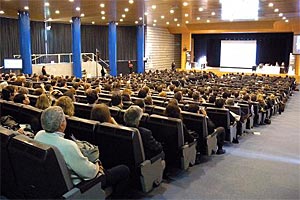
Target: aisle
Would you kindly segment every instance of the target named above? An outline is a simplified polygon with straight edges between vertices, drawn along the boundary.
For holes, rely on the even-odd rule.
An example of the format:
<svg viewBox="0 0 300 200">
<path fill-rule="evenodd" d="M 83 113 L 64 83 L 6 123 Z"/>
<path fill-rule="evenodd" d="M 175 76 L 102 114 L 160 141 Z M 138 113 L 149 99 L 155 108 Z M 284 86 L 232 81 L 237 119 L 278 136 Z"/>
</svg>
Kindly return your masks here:
<svg viewBox="0 0 300 200">
<path fill-rule="evenodd" d="M 145 199 L 151 198 L 158 199 L 300 199 L 300 103 L 300 93 L 296 91 L 289 101 L 286 110 L 282 114 L 272 117 L 272 124 L 258 127 L 254 129 L 262 134 L 258 135 L 249 134 L 240 139 L 240 144 L 236 144 L 225 146 L 226 151 L 226 155 L 214 155 L 210 157 L 204 162 L 189 169 L 189 171 L 178 176 L 173 180 L 168 183 L 164 182 L 160 187 L 153 190 Z"/>
</svg>

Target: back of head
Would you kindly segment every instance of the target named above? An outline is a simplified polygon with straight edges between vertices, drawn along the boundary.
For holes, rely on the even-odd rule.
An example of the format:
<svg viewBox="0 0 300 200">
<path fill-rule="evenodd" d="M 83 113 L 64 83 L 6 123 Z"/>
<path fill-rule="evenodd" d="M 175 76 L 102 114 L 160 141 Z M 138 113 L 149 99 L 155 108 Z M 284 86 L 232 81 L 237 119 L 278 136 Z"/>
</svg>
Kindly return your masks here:
<svg viewBox="0 0 300 200">
<path fill-rule="evenodd" d="M 66 115 L 73 116 L 74 114 L 74 106 L 73 102 L 71 98 L 67 96 L 63 96 L 61 97 L 57 100 L 55 104 L 56 106 L 60 106 L 63 110 Z"/>
<path fill-rule="evenodd" d="M 46 94 L 41 94 L 43 95 L 40 95 L 37 99 L 35 106 L 36 108 L 43 109 L 43 110 L 51 106 L 51 102 L 52 103 L 50 99 Z"/>
<path fill-rule="evenodd" d="M 118 92 L 114 92 L 111 97 L 111 105 L 113 106 L 117 106 L 121 104 L 122 102 L 122 97 L 120 93 Z"/>
<path fill-rule="evenodd" d="M 2 98 L 5 100 L 12 100 L 10 99 L 13 95 L 14 97 L 14 93 L 15 91 L 14 86 L 11 86 L 9 85 L 5 87 L 2 89 Z"/>
<path fill-rule="evenodd" d="M 145 108 L 145 104 L 143 99 L 137 99 L 134 101 L 134 105 L 136 105 L 143 109 Z"/>
<path fill-rule="evenodd" d="M 224 99 L 222 98 L 217 98 L 215 101 L 215 106 L 218 108 L 223 108 L 223 107 L 225 103 Z"/>
<path fill-rule="evenodd" d="M 94 120 L 98 121 L 102 123 L 103 122 L 110 122 L 111 116 L 110 111 L 107 105 L 102 103 L 103 104 L 98 104 L 94 105 L 91 111 L 91 117 L 89 117 L 93 120 Z"/>
<path fill-rule="evenodd" d="M 86 93 L 86 98 L 88 103 L 90 104 L 94 104 L 97 100 L 98 98 L 97 91 L 92 89 L 87 89 L 85 93 Z"/>
<path fill-rule="evenodd" d="M 179 119 L 183 118 L 181 116 L 181 112 L 179 106 L 175 104 L 171 103 L 169 103 L 166 108 L 164 114 L 166 115 L 164 116 L 175 118 L 179 118 Z"/>
<path fill-rule="evenodd" d="M 228 98 L 225 103 L 225 104 L 230 106 L 234 106 L 234 99 L 232 98 Z"/>
<path fill-rule="evenodd" d="M 194 113 L 198 113 L 199 109 L 199 106 L 196 104 L 189 104 L 188 109 L 188 111 Z"/>
<path fill-rule="evenodd" d="M 61 107 L 57 106 L 52 106 L 43 111 L 41 117 L 41 124 L 43 129 L 47 132 L 51 133 L 55 132 L 59 130 L 60 126 L 65 119 L 65 116 L 63 111 Z"/>
<path fill-rule="evenodd" d="M 15 95 L 13 101 L 16 103 L 23 103 L 24 99 L 25 101 L 25 96 L 26 95 L 22 94 L 19 93 Z"/>
<path fill-rule="evenodd" d="M 124 121 L 127 126 L 138 126 L 139 124 L 140 119 L 141 119 L 143 114 L 143 110 L 138 106 L 137 105 L 133 105 L 129 107 L 125 112 L 124 117 Z"/>
</svg>

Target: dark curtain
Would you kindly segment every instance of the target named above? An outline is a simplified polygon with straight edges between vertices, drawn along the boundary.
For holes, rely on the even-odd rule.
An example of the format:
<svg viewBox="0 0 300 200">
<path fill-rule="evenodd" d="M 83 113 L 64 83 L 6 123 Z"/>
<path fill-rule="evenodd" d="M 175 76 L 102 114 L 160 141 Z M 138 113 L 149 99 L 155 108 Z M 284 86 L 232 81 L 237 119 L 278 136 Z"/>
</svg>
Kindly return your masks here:
<svg viewBox="0 0 300 200">
<path fill-rule="evenodd" d="M 13 55 L 18 55 L 20 54 L 19 47 L 20 49 L 19 36 L 19 29 L 18 20 L 16 19 L 0 18 L 0 60 L 1 64 L 0 66 L 4 66 L 4 59 L 7 58 L 13 58 Z"/>
<path fill-rule="evenodd" d="M 269 63 L 274 65 L 277 61 L 280 65 L 283 61 L 287 66 L 289 62 L 289 55 L 292 51 L 293 33 L 240 33 L 238 34 L 193 34 L 192 36 L 194 39 L 194 45 L 195 53 L 194 51 L 195 59 L 196 63 L 199 59 L 199 58 L 203 56 L 207 56 L 208 65 L 213 66 L 220 67 L 221 40 L 257 40 L 256 62 L 257 66 L 260 63 Z"/>
<path fill-rule="evenodd" d="M 51 26 L 51 30 L 47 31 L 48 42 L 48 53 L 52 54 L 61 53 L 72 53 L 72 39 L 71 24 L 67 24 L 51 23 L 52 24 L 48 24 Z"/>
<path fill-rule="evenodd" d="M 117 26 L 117 60 L 135 60 L 137 59 L 136 55 L 137 41 L 137 30 L 135 26 Z"/>
<path fill-rule="evenodd" d="M 86 25 L 82 25 L 81 28 L 81 51 L 84 53 L 96 53 L 96 49 L 98 49 L 100 53 L 100 58 L 104 60 L 108 60 L 108 26 L 100 26 Z"/>
<path fill-rule="evenodd" d="M 32 51 L 31 49 L 32 54 L 44 54 L 46 53 L 45 46 L 45 23 L 43 22 L 36 22 L 32 21 L 31 23 L 30 21 L 31 31 L 31 45 Z"/>
</svg>

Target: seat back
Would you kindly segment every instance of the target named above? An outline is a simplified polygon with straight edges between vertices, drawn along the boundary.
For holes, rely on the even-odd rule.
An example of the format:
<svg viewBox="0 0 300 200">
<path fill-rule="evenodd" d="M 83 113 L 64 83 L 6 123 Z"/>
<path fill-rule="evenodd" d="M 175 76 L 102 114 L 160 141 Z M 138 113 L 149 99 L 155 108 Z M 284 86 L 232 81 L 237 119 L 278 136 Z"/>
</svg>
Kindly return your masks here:
<svg viewBox="0 0 300 200">
<path fill-rule="evenodd" d="M 39 142 L 31 139 L 23 135 L 18 135 L 13 137 L 8 147 L 9 157 L 10 155 L 13 170 L 16 176 L 17 185 L 16 186 L 23 194 L 25 199 L 50 199 L 59 198 L 66 192 L 72 188 L 73 186 L 66 164 L 57 148 Z"/>
<path fill-rule="evenodd" d="M 75 95 L 76 102 L 83 103 L 88 103 L 86 96 L 87 95 Z"/>
<path fill-rule="evenodd" d="M 31 125 L 31 129 L 36 133 L 42 129 L 40 118 L 43 111 L 44 110 L 39 109 L 29 105 L 23 105 L 19 113 L 20 123 L 30 124 Z"/>
<path fill-rule="evenodd" d="M 1 110 L 1 116 L 4 116 L 9 115 L 13 117 L 19 122 L 21 120 L 22 120 L 19 116 L 19 114 L 23 105 L 24 104 L 16 103 L 15 103 L 11 101 L 1 100 L 1 105 L 2 103 Z"/>
<path fill-rule="evenodd" d="M 176 167 L 180 167 L 181 162 L 180 157 L 181 157 L 180 152 L 181 149 L 184 144 L 184 140 L 183 129 L 182 121 L 179 119 L 174 118 L 170 118 L 163 116 L 152 114 L 144 125 L 144 127 L 150 129 L 152 132 L 154 138 L 158 141 L 162 143 L 164 152 L 166 157 L 165 158 L 167 165 Z"/>
<path fill-rule="evenodd" d="M 38 98 L 40 96 L 28 94 L 27 96 L 29 97 L 30 103 L 31 106 L 35 106 Z"/>
<path fill-rule="evenodd" d="M 85 103 L 82 103 L 74 102 L 75 114 L 76 117 L 78 117 L 86 119 L 90 119 L 91 111 L 93 106 Z"/>
<path fill-rule="evenodd" d="M 155 114 L 163 116 L 164 115 L 165 107 L 158 106 L 154 106 L 153 111 L 152 109 L 152 114 Z"/>
<path fill-rule="evenodd" d="M 76 139 L 91 142 L 89 143 L 94 143 L 94 132 L 96 125 L 100 124 L 98 121 L 80 118 L 72 116 L 73 117 L 67 117 L 67 126 L 65 132 L 65 138 L 70 138 L 71 135 L 73 135 Z"/>
</svg>

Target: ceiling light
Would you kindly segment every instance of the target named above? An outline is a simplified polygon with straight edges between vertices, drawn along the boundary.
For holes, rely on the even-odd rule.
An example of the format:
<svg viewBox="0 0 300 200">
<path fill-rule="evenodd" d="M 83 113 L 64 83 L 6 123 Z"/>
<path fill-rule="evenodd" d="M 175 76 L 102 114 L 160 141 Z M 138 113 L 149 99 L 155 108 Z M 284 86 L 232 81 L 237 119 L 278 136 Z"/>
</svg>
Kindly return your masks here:
<svg viewBox="0 0 300 200">
<path fill-rule="evenodd" d="M 175 12 L 172 8 L 170 11 L 171 15 L 172 14 Z"/>
<path fill-rule="evenodd" d="M 4 14 L 5 12 L 2 10 L 0 10 L 0 14 Z"/>
<path fill-rule="evenodd" d="M 95 22 L 93 21 L 90 23 L 95 24 Z"/>
<path fill-rule="evenodd" d="M 135 21 L 135 24 L 138 24 L 138 21 Z"/>
<path fill-rule="evenodd" d="M 162 15 L 161 18 L 162 19 L 164 19 L 166 17 Z"/>
<path fill-rule="evenodd" d="M 285 21 L 286 23 L 290 21 L 288 20 L 287 18 Z"/>
<path fill-rule="evenodd" d="M 156 9 L 156 5 L 152 5 L 152 7 L 151 5 L 152 9 Z"/>
<path fill-rule="evenodd" d="M 50 6 L 49 2 L 45 2 L 45 4 L 43 4 L 47 7 Z"/>
<path fill-rule="evenodd" d="M 232 19 L 228 20 L 231 22 L 234 20 Z"/>
<path fill-rule="evenodd" d="M 60 11 L 58 10 L 55 11 L 56 14 L 60 14 Z"/>
<path fill-rule="evenodd" d="M 123 19 L 121 17 L 120 22 L 123 22 Z"/>
<path fill-rule="evenodd" d="M 79 16 L 84 17 L 86 15 L 83 13 Z"/>
<path fill-rule="evenodd" d="M 70 20 L 68 21 L 71 23 L 74 21 Z"/>
<path fill-rule="evenodd" d="M 190 21 L 185 21 L 186 24 L 190 23 L 188 22 Z"/>
<path fill-rule="evenodd" d="M 280 13 L 278 14 L 280 18 L 281 17 L 283 16 L 283 13 Z"/>
<path fill-rule="evenodd" d="M 29 10 L 29 7 L 27 6 L 24 7 L 25 10 Z"/>
<path fill-rule="evenodd" d="M 74 2 L 74 0 L 69 0 L 69 2 Z"/>
<path fill-rule="evenodd" d="M 104 2 L 103 4 L 102 2 L 100 5 L 101 8 L 104 8 L 105 6 Z"/>
<path fill-rule="evenodd" d="M 213 17 L 216 13 L 215 12 L 211 12 L 211 14 Z"/>
<path fill-rule="evenodd" d="M 169 25 L 169 22 L 167 20 L 166 24 Z"/>
<path fill-rule="evenodd" d="M 148 14 L 148 12 L 145 12 L 144 15 L 147 16 Z"/>
<path fill-rule="evenodd" d="M 183 6 L 188 6 L 188 3 L 187 2 L 183 2 Z"/>
<path fill-rule="evenodd" d="M 76 11 L 80 11 L 80 7 L 76 7 Z"/>
<path fill-rule="evenodd" d="M 117 22 L 114 24 L 118 25 L 120 23 Z"/>
<path fill-rule="evenodd" d="M 104 20 L 107 18 L 104 16 L 102 16 L 101 19 Z"/>
<path fill-rule="evenodd" d="M 99 12 L 103 15 L 105 14 L 105 11 L 103 11 Z"/>
<path fill-rule="evenodd" d="M 124 14 L 122 14 L 122 18 L 125 18 L 127 16 Z"/>
<path fill-rule="evenodd" d="M 156 24 L 153 24 L 153 26 L 156 26 Z"/>
<path fill-rule="evenodd" d="M 287 19 L 285 18 L 287 17 L 282 17 L 283 20 Z"/>
<path fill-rule="evenodd" d="M 132 4 L 135 2 L 133 0 L 129 0 L 129 3 Z"/>
<path fill-rule="evenodd" d="M 127 8 L 125 8 L 124 11 L 127 12 L 130 10 Z"/>
<path fill-rule="evenodd" d="M 47 26 L 46 29 L 48 31 L 52 30 L 51 29 L 51 26 Z"/>
<path fill-rule="evenodd" d="M 273 12 L 279 12 L 279 9 L 277 8 L 273 10 L 275 11 Z"/>
<path fill-rule="evenodd" d="M 185 17 L 188 17 L 190 15 L 187 13 L 185 13 Z"/>
<path fill-rule="evenodd" d="M 180 25 L 181 24 L 177 24 L 178 28 Z"/>
<path fill-rule="evenodd" d="M 139 16 L 139 20 L 142 20 L 144 18 L 140 17 Z"/>
<path fill-rule="evenodd" d="M 201 12 L 205 9 L 201 7 L 200 6 L 198 10 Z"/>
<path fill-rule="evenodd" d="M 275 5 L 273 3 L 269 3 L 268 5 L 269 7 L 273 7 Z"/>
<path fill-rule="evenodd" d="M 210 22 L 209 18 L 208 20 L 206 20 L 207 23 L 211 23 Z"/>
<path fill-rule="evenodd" d="M 199 21 L 201 18 L 199 17 L 195 18 Z"/>
<path fill-rule="evenodd" d="M 155 23 L 158 21 L 155 19 L 152 21 Z"/>
<path fill-rule="evenodd" d="M 50 18 L 46 21 L 52 21 L 52 18 Z"/>
<path fill-rule="evenodd" d="M 256 16 L 255 21 L 258 21 L 260 19 L 257 17 Z"/>
<path fill-rule="evenodd" d="M 179 20 L 176 18 L 174 18 L 175 23 L 177 21 Z"/>
</svg>

